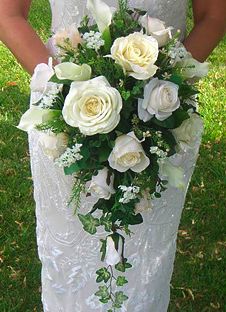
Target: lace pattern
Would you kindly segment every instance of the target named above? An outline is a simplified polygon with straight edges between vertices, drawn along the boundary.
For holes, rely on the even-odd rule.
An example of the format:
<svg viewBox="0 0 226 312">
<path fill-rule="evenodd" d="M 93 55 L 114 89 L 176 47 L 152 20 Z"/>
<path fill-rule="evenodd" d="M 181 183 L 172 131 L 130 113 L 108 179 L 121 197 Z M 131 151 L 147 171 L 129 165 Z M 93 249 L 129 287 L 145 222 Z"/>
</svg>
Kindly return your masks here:
<svg viewBox="0 0 226 312">
<path fill-rule="evenodd" d="M 73 181 L 72 177 L 64 175 L 63 171 L 44 155 L 39 144 L 39 133 L 32 130 L 29 134 L 29 141 L 32 173 L 34 182 L 34 196 L 36 203 L 37 231 L 38 252 L 42 265 L 42 299 L 44 312 L 89 312 L 93 311 L 106 312 L 108 308 L 103 306 L 93 294 L 97 289 L 95 278 L 95 272 L 102 264 L 99 257 L 99 240 L 104 232 L 100 229 L 97 234 L 92 236 L 84 232 L 78 219 L 74 214 L 73 208 L 67 206 Z M 167 312 L 170 294 L 170 281 L 172 273 L 176 247 L 176 240 L 178 227 L 187 189 L 183 191 L 170 187 L 163 194 L 162 198 L 152 201 L 152 210 L 143 213 L 145 223 L 133 227 L 134 236 L 127 239 L 126 253 L 133 266 L 127 273 L 129 284 L 124 288 L 130 299 L 124 305 L 120 312 Z M 131 1 L 131 5 L 148 9 L 151 14 L 167 21 L 168 25 L 174 25 L 175 29 L 185 29 L 186 0 L 139 0 Z M 66 0 L 51 0 L 51 6 L 53 14 L 53 31 L 79 21 L 80 16 L 84 14 L 86 1 Z M 178 154 L 173 156 L 175 162 L 182 161 L 182 167 L 184 168 L 187 187 L 194 169 L 200 143 L 199 139 L 194 150 L 185 154 L 182 159 Z M 95 203 L 93 198 L 88 199 L 83 198 L 80 210 L 83 214 Z M 106 1 L 111 5 L 115 5 L 116 1 Z"/>
</svg>

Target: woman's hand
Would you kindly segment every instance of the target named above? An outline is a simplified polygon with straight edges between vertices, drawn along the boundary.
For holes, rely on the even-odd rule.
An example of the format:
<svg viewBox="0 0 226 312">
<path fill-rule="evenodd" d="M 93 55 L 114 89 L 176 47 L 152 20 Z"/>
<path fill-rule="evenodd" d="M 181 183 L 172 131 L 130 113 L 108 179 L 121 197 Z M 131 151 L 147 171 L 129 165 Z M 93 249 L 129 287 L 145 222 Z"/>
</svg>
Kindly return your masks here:
<svg viewBox="0 0 226 312">
<path fill-rule="evenodd" d="M 192 0 L 193 4 L 194 20 L 195 25 L 189 36 L 185 39 L 184 44 L 187 49 L 191 53 L 193 57 L 202 62 L 209 56 L 212 51 L 217 45 L 224 35 L 226 30 L 226 0 Z"/>
<path fill-rule="evenodd" d="M 31 0 L 0 0 L 0 39 L 12 52 L 25 69 L 31 74 L 38 63 L 47 63 L 50 55 L 47 49 L 41 40 L 27 21 Z"/>
</svg>

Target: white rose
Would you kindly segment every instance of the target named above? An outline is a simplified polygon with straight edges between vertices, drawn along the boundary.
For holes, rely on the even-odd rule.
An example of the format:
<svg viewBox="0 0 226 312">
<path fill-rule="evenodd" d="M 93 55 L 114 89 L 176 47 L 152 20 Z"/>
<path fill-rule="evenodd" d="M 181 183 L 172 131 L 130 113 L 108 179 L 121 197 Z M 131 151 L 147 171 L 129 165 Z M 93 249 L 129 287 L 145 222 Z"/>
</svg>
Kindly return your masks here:
<svg viewBox="0 0 226 312">
<path fill-rule="evenodd" d="M 139 213 L 150 210 L 152 209 L 152 205 L 149 192 L 148 189 L 142 192 L 142 197 L 139 202 L 135 204 L 135 212 L 138 213 Z"/>
<path fill-rule="evenodd" d="M 130 169 L 135 172 L 141 172 L 149 166 L 150 162 L 149 158 L 146 156 L 142 146 L 139 140 L 138 140 L 133 132 L 127 133 L 129 134 L 119 136 L 115 141 L 115 145 L 108 159 L 110 166 L 120 172 L 124 172 Z"/>
<path fill-rule="evenodd" d="M 186 79 L 197 78 L 201 78 L 207 75 L 208 74 L 209 66 L 207 62 L 204 62 L 202 63 L 198 61 L 191 56 L 191 54 L 188 54 L 188 57 L 185 57 L 182 61 L 178 63 L 181 68 L 183 77 Z"/>
<path fill-rule="evenodd" d="M 171 113 L 180 107 L 180 101 L 178 95 L 179 86 L 173 83 L 168 81 L 158 80 L 158 78 L 153 78 L 149 83 L 145 85 L 144 92 L 144 99 L 138 99 L 138 114 L 139 118 L 145 122 L 149 121 L 154 115 L 158 120 L 162 121 L 166 119 L 173 114 Z"/>
<path fill-rule="evenodd" d="M 160 177 L 164 177 L 167 179 L 170 186 L 180 189 L 183 191 L 184 190 L 186 185 L 185 186 L 184 172 L 183 168 L 178 166 L 174 166 L 168 159 L 162 159 L 158 161 L 159 167 L 159 173 Z"/>
<path fill-rule="evenodd" d="M 51 132 L 46 132 L 48 133 L 42 132 L 41 132 L 39 136 L 39 144 L 40 144 L 45 155 L 46 155 L 52 160 L 54 160 L 64 153 L 67 147 L 68 140 L 68 136 L 64 133 L 55 134 Z"/>
<path fill-rule="evenodd" d="M 172 32 L 171 34 L 172 27 L 166 27 L 164 22 L 156 18 L 153 18 L 151 17 L 147 14 L 143 15 L 145 16 L 140 17 L 139 21 L 140 21 L 142 27 L 144 27 L 146 31 L 147 35 L 151 35 L 152 36 L 158 41 L 159 47 L 162 47 L 168 43 L 168 42 L 172 37 Z"/>
<path fill-rule="evenodd" d="M 77 48 L 78 46 L 82 41 L 80 34 L 75 24 L 73 24 L 68 27 L 60 30 L 55 33 L 52 38 L 54 45 L 58 46 L 61 48 L 67 48 L 68 44 L 73 48 Z"/>
<path fill-rule="evenodd" d="M 117 89 L 111 87 L 105 76 L 100 76 L 90 80 L 82 82 L 72 82 L 69 93 L 66 97 L 62 113 L 66 123 L 73 127 L 78 127 L 83 135 L 93 135 L 99 133 L 109 133 L 117 126 L 120 120 L 120 112 L 122 108 L 122 99 L 120 94 Z"/>
<path fill-rule="evenodd" d="M 39 64 L 35 67 L 33 75 L 31 78 L 30 86 L 31 90 L 31 103 L 36 103 L 41 100 L 41 99 L 46 91 L 47 90 L 48 82 L 53 75 L 54 75 L 54 71 L 52 67 L 52 58 L 50 58 L 49 61 L 48 65 L 44 63 Z"/>
<path fill-rule="evenodd" d="M 195 113 L 192 113 L 189 118 L 183 121 L 183 122 L 178 128 L 171 130 L 173 134 L 178 145 L 179 149 L 185 152 L 192 149 L 193 150 L 197 144 L 199 144 L 202 132 L 203 132 L 203 122 L 199 115 Z"/>
<path fill-rule="evenodd" d="M 121 65 L 125 73 L 139 80 L 144 80 L 148 79 L 153 76 L 156 72 L 158 67 L 154 65 L 158 57 L 159 50 L 158 49 L 158 43 L 156 39 L 150 36 L 138 32 L 134 32 L 136 33 L 131 34 L 126 37 L 120 37 L 115 40 L 111 49 L 111 55 L 114 60 L 120 65 Z"/>
<path fill-rule="evenodd" d="M 64 62 L 60 64 L 59 64 L 54 67 L 55 73 L 58 79 L 62 80 L 69 79 L 67 80 L 78 81 L 83 81 L 88 80 L 90 79 L 92 70 L 90 66 L 86 64 L 78 65 L 71 62 Z"/>
<path fill-rule="evenodd" d="M 116 250 L 115 243 L 111 236 L 108 236 L 107 239 L 106 250 L 105 263 L 106 261 L 107 265 L 111 265 L 111 266 L 115 265 L 121 261 L 121 255 L 119 251 L 121 249 L 122 241 L 121 236 L 119 239 L 119 246 L 118 250 Z"/>
<path fill-rule="evenodd" d="M 112 18 L 113 13 L 115 10 L 115 9 L 110 7 L 104 2 L 100 0 L 87 0 L 87 8 L 91 13 L 93 17 L 97 24 L 99 31 L 102 33 L 110 26 Z"/>
<path fill-rule="evenodd" d="M 111 195 L 115 193 L 115 191 L 113 187 L 114 177 L 113 173 L 108 180 L 108 177 L 109 173 L 108 169 L 106 167 L 103 169 L 98 171 L 98 174 L 95 176 L 93 176 L 88 190 L 89 190 L 92 196 L 100 198 L 103 198 L 107 200 L 110 199 Z"/>
<path fill-rule="evenodd" d="M 35 129 L 36 126 L 42 123 L 47 120 L 52 119 L 50 118 L 54 117 L 54 110 L 44 109 L 42 109 L 36 106 L 31 106 L 31 108 L 26 111 L 22 116 L 20 120 L 19 125 L 16 127 L 19 129 L 27 132 L 30 130 Z"/>
</svg>

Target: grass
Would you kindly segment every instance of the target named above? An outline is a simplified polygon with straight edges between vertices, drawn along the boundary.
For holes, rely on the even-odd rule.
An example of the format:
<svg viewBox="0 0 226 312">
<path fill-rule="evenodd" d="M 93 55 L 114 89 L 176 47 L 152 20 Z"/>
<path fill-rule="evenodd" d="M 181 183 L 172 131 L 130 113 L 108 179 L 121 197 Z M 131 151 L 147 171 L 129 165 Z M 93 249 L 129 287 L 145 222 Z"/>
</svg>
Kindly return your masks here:
<svg viewBox="0 0 226 312">
<path fill-rule="evenodd" d="M 224 229 L 226 224 L 224 207 L 225 151 L 224 125 L 225 83 L 225 56 L 226 40 L 225 38 L 210 57 L 211 66 L 210 75 L 200 83 L 200 109 L 205 121 L 205 132 L 198 162 L 189 190 L 181 222 L 178 239 L 178 245 L 172 284 L 171 301 L 169 311 L 195 312 L 226 311 L 223 300 L 226 296 L 225 269 L 224 263 L 225 255 Z M 0 206 L 0 281 L 0 312 L 21 312 L 42 311 L 40 300 L 40 266 L 37 256 L 35 236 L 35 221 L 34 204 L 32 194 L 32 182 L 30 173 L 27 136 L 15 128 L 22 113 L 28 108 L 29 88 L 29 77 L 16 62 L 13 55 L 0 43 L 0 58 L 1 62 L 0 75 Z M 31 23 L 44 40 L 48 37 L 50 25 L 50 12 L 45 0 L 34 0 L 30 18 Z M 188 22 L 191 26 L 191 16 Z"/>
</svg>

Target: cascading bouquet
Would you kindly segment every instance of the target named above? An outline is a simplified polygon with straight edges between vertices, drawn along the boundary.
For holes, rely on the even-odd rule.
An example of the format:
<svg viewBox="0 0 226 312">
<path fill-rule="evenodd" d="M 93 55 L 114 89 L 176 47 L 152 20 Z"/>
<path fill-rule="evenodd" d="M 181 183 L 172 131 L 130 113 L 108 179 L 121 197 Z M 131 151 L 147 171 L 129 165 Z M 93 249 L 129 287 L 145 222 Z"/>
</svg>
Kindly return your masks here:
<svg viewBox="0 0 226 312">
<path fill-rule="evenodd" d="M 127 1 L 119 0 L 117 9 L 111 8 L 100 0 L 87 0 L 87 8 L 96 22 L 91 22 L 89 17 L 85 16 L 78 27 L 74 25 L 53 35 L 60 63 L 53 67 L 50 60 L 49 64 L 38 64 L 31 81 L 32 97 L 32 106 L 22 117 L 18 127 L 26 131 L 36 128 L 40 133 L 40 144 L 47 156 L 51 157 L 57 166 L 63 167 L 65 174 L 74 176 L 74 184 L 70 203 L 74 202 L 77 215 L 86 231 L 92 235 L 96 233 L 99 226 L 103 226 L 107 236 L 101 240 L 101 249 L 102 259 L 107 264 L 96 272 L 97 276 L 96 281 L 103 284 L 96 293 L 103 305 L 112 301 L 112 306 L 108 312 L 121 308 L 123 304 L 128 298 L 119 288 L 128 282 L 123 273 L 132 266 L 125 257 L 125 236 L 132 234 L 130 226 L 143 223 L 142 211 L 151 208 L 151 199 L 161 197 L 161 192 L 167 189 L 167 184 L 180 188 L 184 187 L 182 168 L 173 166 L 168 157 L 178 152 L 182 153 L 192 147 L 202 128 L 202 122 L 196 110 L 194 98 L 198 91 L 191 81 L 195 78 L 204 76 L 207 72 L 207 63 L 197 63 L 178 40 L 179 33 L 172 37 L 171 29 L 158 19 L 150 17 L 146 12 L 128 7 Z M 88 213 L 84 214 L 78 210 L 82 193 L 96 198 L 96 203 Z"/>
</svg>

